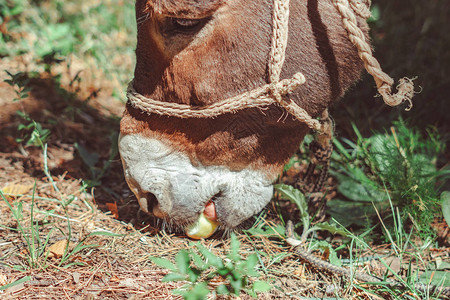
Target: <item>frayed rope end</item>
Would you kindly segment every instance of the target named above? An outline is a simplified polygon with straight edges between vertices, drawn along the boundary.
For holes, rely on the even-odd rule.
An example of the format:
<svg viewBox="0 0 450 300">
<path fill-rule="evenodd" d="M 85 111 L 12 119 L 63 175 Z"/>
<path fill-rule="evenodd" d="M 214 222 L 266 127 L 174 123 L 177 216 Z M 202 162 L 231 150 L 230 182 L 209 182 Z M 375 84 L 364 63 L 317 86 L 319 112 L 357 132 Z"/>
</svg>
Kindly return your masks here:
<svg viewBox="0 0 450 300">
<path fill-rule="evenodd" d="M 414 86 L 413 81 L 415 78 L 411 79 L 406 77 L 399 79 L 399 83 L 397 86 L 397 94 L 391 94 L 391 86 L 386 83 L 379 87 L 378 90 L 384 101 L 387 105 L 392 106 L 396 106 L 404 102 L 408 102 L 408 106 L 404 109 L 407 111 L 410 111 L 413 105 L 412 100 L 411 100 L 416 92 L 414 90 Z"/>
</svg>

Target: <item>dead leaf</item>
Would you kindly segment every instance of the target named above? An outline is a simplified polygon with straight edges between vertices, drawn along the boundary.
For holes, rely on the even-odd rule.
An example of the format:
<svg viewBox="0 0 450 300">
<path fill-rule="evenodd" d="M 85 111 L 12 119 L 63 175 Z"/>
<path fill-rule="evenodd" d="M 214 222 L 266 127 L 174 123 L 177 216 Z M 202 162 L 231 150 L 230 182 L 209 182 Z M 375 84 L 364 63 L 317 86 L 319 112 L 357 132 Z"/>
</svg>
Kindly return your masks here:
<svg viewBox="0 0 450 300">
<path fill-rule="evenodd" d="M 126 278 L 122 280 L 119 283 L 119 285 L 131 288 L 138 288 L 139 286 L 139 285 L 134 279 L 130 278 Z"/>
<path fill-rule="evenodd" d="M 303 279 L 306 279 L 306 277 L 304 273 L 305 270 L 303 265 L 301 265 L 294 271 L 294 275 L 295 275 Z"/>
<path fill-rule="evenodd" d="M 54 257 L 57 258 L 62 257 L 64 253 L 67 246 L 68 244 L 69 250 L 75 246 L 75 244 L 66 240 L 61 240 L 57 242 L 49 247 L 48 250 L 50 252 L 48 256 L 50 258 Z"/>
<path fill-rule="evenodd" d="M 72 274 L 74 282 L 77 284 L 78 284 L 80 280 L 81 274 L 77 272 L 73 272 Z"/>
<path fill-rule="evenodd" d="M 6 290 L 7 293 L 11 293 L 11 294 L 20 290 L 24 288 L 24 283 L 20 283 L 18 284 L 13 286 L 7 289 Z"/>
<path fill-rule="evenodd" d="M 117 206 L 116 202 L 112 203 L 106 203 L 106 205 L 108 209 L 112 213 L 114 218 L 117 219 L 119 218 L 119 215 Z"/>
<path fill-rule="evenodd" d="M 391 256 L 393 257 L 388 257 L 384 259 L 386 263 L 395 273 L 399 273 L 401 269 L 401 262 L 399 258 L 397 257 Z"/>
<path fill-rule="evenodd" d="M 0 286 L 6 285 L 8 282 L 7 283 L 7 279 L 6 275 L 0 274 Z"/>
<path fill-rule="evenodd" d="M 26 194 L 33 188 L 33 185 L 13 184 L 12 185 L 8 185 L 3 188 L 2 191 L 2 192 L 8 196 L 17 197 L 15 196 Z"/>
<path fill-rule="evenodd" d="M 330 252 L 329 248 L 325 248 L 325 249 L 322 255 L 322 260 L 327 261 L 328 261 L 330 254 Z"/>
</svg>

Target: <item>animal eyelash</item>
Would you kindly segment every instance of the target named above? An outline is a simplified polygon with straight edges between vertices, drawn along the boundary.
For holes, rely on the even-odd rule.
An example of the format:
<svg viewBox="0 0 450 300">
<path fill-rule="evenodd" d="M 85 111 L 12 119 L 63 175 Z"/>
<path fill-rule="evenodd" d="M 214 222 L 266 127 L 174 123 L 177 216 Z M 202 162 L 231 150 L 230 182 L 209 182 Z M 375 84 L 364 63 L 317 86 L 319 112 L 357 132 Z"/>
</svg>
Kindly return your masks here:
<svg viewBox="0 0 450 300">
<path fill-rule="evenodd" d="M 200 24 L 200 21 L 202 20 L 196 19 L 178 18 L 171 18 L 171 22 L 176 26 L 181 29 L 189 29 L 195 27 Z"/>
<path fill-rule="evenodd" d="M 150 19 L 150 13 L 146 13 L 146 14 L 142 16 L 137 19 L 137 26 L 139 26 L 146 22 L 146 21 Z"/>
<path fill-rule="evenodd" d="M 209 17 L 200 19 L 189 18 L 167 17 L 166 20 L 166 24 L 170 26 L 174 32 L 179 33 L 192 33 L 200 29 L 203 25 L 207 23 L 210 19 Z"/>
</svg>

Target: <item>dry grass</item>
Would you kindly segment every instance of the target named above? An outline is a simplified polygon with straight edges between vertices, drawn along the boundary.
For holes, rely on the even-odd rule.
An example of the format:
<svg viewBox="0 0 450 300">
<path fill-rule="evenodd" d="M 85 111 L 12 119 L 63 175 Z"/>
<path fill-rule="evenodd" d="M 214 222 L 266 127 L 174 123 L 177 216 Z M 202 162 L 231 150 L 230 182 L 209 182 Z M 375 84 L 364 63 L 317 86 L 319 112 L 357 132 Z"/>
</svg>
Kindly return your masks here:
<svg viewBox="0 0 450 300">
<path fill-rule="evenodd" d="M 14 92 L 6 83 L 0 82 L 1 100 L 0 119 L 1 137 L 0 156 L 0 189 L 13 186 L 26 187 L 21 195 L 8 195 L 8 201 L 16 210 L 21 202 L 23 206 L 23 218 L 19 224 L 28 230 L 31 226 L 31 207 L 34 203 L 34 224 L 38 224 L 40 238 L 44 240 L 49 237 L 47 249 L 62 240 L 70 240 L 72 249 L 77 244 L 91 246 L 71 255 L 64 263 L 58 254 L 48 258 L 45 254 L 37 258 L 35 266 L 31 266 L 28 260 L 30 253 L 22 233 L 17 231 L 19 226 L 5 201 L 0 200 L 0 286 L 14 283 L 21 279 L 25 280 L 0 291 L 0 298 L 10 299 L 178 299 L 170 292 L 184 283 L 164 283 L 160 281 L 169 271 L 162 270 L 151 263 L 148 257 L 155 256 L 173 260 L 178 250 L 192 247 L 190 240 L 183 235 L 167 233 L 154 226 L 152 222 L 140 212 L 137 203 L 126 185 L 118 157 L 114 158 L 108 171 L 101 179 L 101 184 L 92 189 L 83 182 L 91 176 L 73 145 L 79 143 L 92 153 L 98 153 L 100 167 L 108 158 L 111 146 L 110 134 L 118 131 L 119 114 L 122 109 L 122 104 L 91 93 L 92 87 L 88 85 L 81 86 L 75 91 L 68 86 L 65 78 L 59 86 L 51 77 L 42 76 L 31 80 L 32 91 L 29 97 L 20 102 L 13 102 Z M 262 268 L 261 279 L 271 282 L 274 287 L 270 292 L 260 296 L 261 299 L 303 299 L 307 297 L 340 297 L 348 299 L 393 299 L 388 292 L 375 292 L 373 286 L 364 285 L 370 292 L 365 291 L 347 279 L 313 268 L 298 258 L 281 238 L 265 235 L 251 236 L 241 232 L 238 236 L 241 243 L 241 256 L 258 253 Z M 48 164 L 52 180 L 44 173 L 44 157 L 40 147 L 23 147 L 14 140 L 18 136 L 17 127 L 22 121 L 14 112 L 20 108 L 52 131 L 52 135 L 48 141 Z M 229 240 L 219 234 L 201 243 L 223 258 L 229 249 Z M 370 272 L 382 277 L 387 270 L 378 260 L 370 260 L 357 267 L 361 271 Z M 449 249 L 431 249 L 423 261 L 449 260 Z M 267 216 L 262 220 L 269 226 L 275 227 L 280 223 L 275 207 L 270 207 Z M 381 245 L 375 251 L 382 256 L 392 255 L 389 245 Z M 391 267 L 400 272 L 400 261 L 392 256 Z M 209 283 L 211 290 L 221 281 L 217 280 Z M 373 252 L 367 251 L 360 256 L 371 256 Z M 423 269 L 425 264 L 417 262 L 417 268 Z M 115 235 L 99 235 L 94 232 L 110 233 Z M 337 239 L 333 243 L 338 246 L 343 240 Z M 241 295 L 241 299 L 250 299 L 249 295 Z M 289 206 L 284 204 L 287 211 L 294 211 Z M 69 199 L 73 200 L 69 205 L 65 205 Z M 339 254 L 348 256 L 345 251 Z M 405 263 L 409 257 L 403 257 Z"/>
<path fill-rule="evenodd" d="M 29 275 L 29 280 L 0 292 L 3 298 L 20 299 L 86 299 L 122 299 L 126 298 L 141 299 L 174 299 L 170 291 L 182 284 L 161 283 L 163 277 L 168 272 L 155 267 L 148 258 L 154 256 L 172 259 L 180 249 L 189 249 L 190 241 L 184 236 L 165 233 L 142 220 L 121 218 L 121 211 L 138 213 L 136 202 L 131 202 L 124 208 L 119 207 L 119 217 L 122 221 L 114 219 L 111 212 L 99 210 L 93 195 L 84 192 L 80 181 L 65 174 L 53 178 L 60 192 L 56 191 L 45 176 L 33 177 L 26 172 L 17 153 L 2 153 L 0 160 L 0 167 L 4 175 L 0 180 L 0 187 L 15 185 L 30 186 L 36 184 L 34 220 L 40 224 L 40 237 L 50 235 L 49 246 L 68 237 L 68 217 L 72 231 L 71 242 L 76 243 L 83 241 L 83 245 L 98 245 L 75 254 L 65 263 L 60 265 L 61 257 L 40 258 L 38 267 L 30 268 L 27 264 L 27 248 L 22 235 L 13 229 L 18 225 L 4 201 L 0 202 L 1 225 L 9 227 L 0 229 L 0 285 L 8 284 Z M 347 280 L 312 268 L 298 259 L 284 242 L 264 235 L 254 236 L 240 234 L 241 255 L 245 256 L 254 252 L 258 253 L 266 271 L 262 278 L 271 282 L 276 288 L 262 297 L 266 299 L 276 299 L 331 296 L 336 295 L 346 298 L 374 299 L 370 295 L 349 284 Z M 22 202 L 24 207 L 23 227 L 29 228 L 32 195 L 31 189 L 23 196 L 7 197 L 11 204 Z M 229 248 L 229 239 L 217 237 L 201 242 L 217 255 L 223 257 Z M 360 266 L 363 270 L 382 275 L 385 270 L 378 261 L 370 261 Z M 61 204 L 61 200 L 72 195 L 78 197 L 66 209 Z M 97 231 L 116 233 L 119 236 L 92 236 L 84 238 Z M 270 226 L 275 227 L 279 220 L 269 214 L 265 222 Z M 448 253 L 434 251 L 433 256 L 448 260 Z M 388 244 L 376 250 L 381 254 L 390 253 Z M 391 267 L 395 268 L 400 263 L 393 258 Z M 128 195 L 127 188 L 123 186 L 123 195 Z M 216 283 L 212 281 L 209 286 L 214 287 Z M 242 299 L 251 298 L 244 295 Z"/>
</svg>

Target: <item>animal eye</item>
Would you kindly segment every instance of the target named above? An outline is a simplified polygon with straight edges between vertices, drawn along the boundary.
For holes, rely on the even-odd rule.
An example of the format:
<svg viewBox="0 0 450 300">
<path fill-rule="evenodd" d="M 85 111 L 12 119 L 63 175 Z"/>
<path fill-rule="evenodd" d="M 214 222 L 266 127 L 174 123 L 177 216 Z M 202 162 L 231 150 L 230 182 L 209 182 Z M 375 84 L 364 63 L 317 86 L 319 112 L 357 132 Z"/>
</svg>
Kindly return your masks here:
<svg viewBox="0 0 450 300">
<path fill-rule="evenodd" d="M 170 21 L 175 29 L 181 31 L 188 31 L 197 29 L 201 23 L 203 23 L 204 19 L 196 19 L 178 18 L 170 18 Z"/>
</svg>

